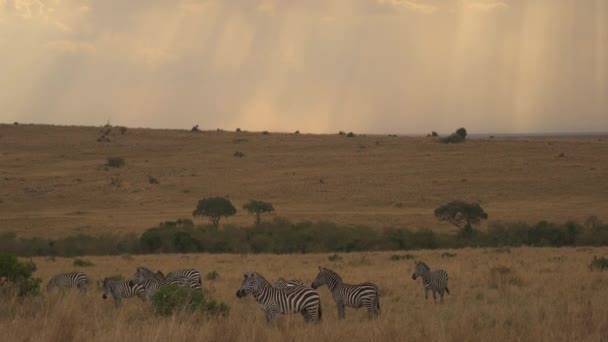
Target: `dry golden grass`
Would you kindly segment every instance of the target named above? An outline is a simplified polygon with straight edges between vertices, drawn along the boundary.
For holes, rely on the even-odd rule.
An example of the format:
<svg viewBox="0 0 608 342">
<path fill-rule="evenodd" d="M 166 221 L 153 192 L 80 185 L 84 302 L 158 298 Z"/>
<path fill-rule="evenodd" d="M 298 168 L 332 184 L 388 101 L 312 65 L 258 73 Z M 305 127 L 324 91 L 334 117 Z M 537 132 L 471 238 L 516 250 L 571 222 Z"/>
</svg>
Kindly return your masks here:
<svg viewBox="0 0 608 342">
<path fill-rule="evenodd" d="M 14 231 L 20 236 L 56 237 L 76 233 L 140 232 L 162 221 L 189 217 L 199 199 L 210 196 L 228 196 L 239 209 L 249 198 L 273 202 L 277 214 L 293 220 L 330 220 L 338 223 L 363 224 L 378 227 L 397 224 L 446 230 L 453 229 L 434 220 L 433 209 L 453 199 L 479 201 L 493 220 L 536 222 L 543 219 L 561 222 L 570 219 L 581 221 L 590 215 L 607 217 L 608 181 L 608 137 L 580 137 L 501 139 L 469 139 L 465 144 L 443 145 L 433 138 L 415 137 L 359 136 L 352 138 L 335 135 L 215 132 L 194 133 L 174 130 L 130 129 L 123 135 L 114 127 L 110 143 L 97 143 L 101 127 L 59 127 L 39 125 L 0 125 L 1 160 L 0 177 L 0 231 Z M 224 222 L 249 225 L 254 219 L 241 210 L 238 214 Z M 107 157 L 123 157 L 127 165 L 119 168 L 104 167 Z M 149 184 L 148 175 L 157 179 L 161 184 Z M 242 158 L 233 157 L 235 150 L 245 154 Z"/>
<path fill-rule="evenodd" d="M 86 257 L 97 265 L 81 269 L 90 275 L 93 283 L 105 276 L 121 273 L 126 276 L 131 275 L 137 265 L 144 265 L 166 271 L 180 267 L 196 267 L 203 275 L 216 269 L 220 276 L 216 281 L 203 281 L 204 287 L 211 290 L 215 298 L 227 302 L 231 308 L 231 315 L 224 319 L 205 320 L 197 316 L 163 318 L 152 315 L 150 304 L 136 298 L 127 300 L 119 310 L 115 309 L 112 302 L 102 300 L 101 291 L 93 285 L 84 296 L 73 290 L 64 296 L 58 293 L 21 303 L 15 302 L 4 303 L 0 308 L 0 329 L 3 341 L 132 341 L 191 340 L 214 341 L 323 341 L 347 340 L 404 341 L 602 341 L 608 338 L 608 272 L 591 272 L 587 266 L 594 255 L 607 255 L 608 249 L 604 248 L 550 248 L 470 249 L 449 251 L 457 256 L 450 258 L 441 258 L 442 251 L 410 251 L 433 268 L 445 268 L 450 274 L 450 295 L 446 295 L 444 305 L 434 305 L 431 298 L 425 302 L 421 282 L 412 280 L 413 260 L 388 261 L 393 252 L 342 254 L 343 260 L 329 263 L 326 254 L 300 255 L 147 255 L 123 257 Z M 335 269 L 348 282 L 374 281 L 380 286 L 382 315 L 378 321 L 369 321 L 364 309 L 347 309 L 345 321 L 338 321 L 335 306 L 326 287 L 320 289 L 323 308 L 323 321 L 318 325 L 305 325 L 300 315 L 287 316 L 279 315 L 275 327 L 267 327 L 263 313 L 251 297 L 239 300 L 235 296 L 244 272 L 256 270 L 273 280 L 279 277 L 300 278 L 307 283 L 315 278 L 318 264 Z M 33 258 L 39 268 L 36 275 L 47 281 L 53 274 L 74 269 L 72 259 L 58 258 L 54 262 L 44 258 Z M 503 266 L 510 268 L 512 272 L 501 276 L 490 270 Z"/>
</svg>

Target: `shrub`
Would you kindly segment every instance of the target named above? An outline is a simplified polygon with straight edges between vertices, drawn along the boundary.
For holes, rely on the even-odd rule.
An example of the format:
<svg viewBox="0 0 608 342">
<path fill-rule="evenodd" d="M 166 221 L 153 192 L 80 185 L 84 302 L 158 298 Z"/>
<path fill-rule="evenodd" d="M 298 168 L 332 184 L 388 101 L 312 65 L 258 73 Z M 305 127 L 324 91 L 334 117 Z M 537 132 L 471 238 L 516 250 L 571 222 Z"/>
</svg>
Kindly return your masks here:
<svg viewBox="0 0 608 342">
<path fill-rule="evenodd" d="M 148 176 L 148 180 L 149 184 L 159 184 L 159 183 L 158 179 L 152 176 Z"/>
<path fill-rule="evenodd" d="M 127 131 L 128 130 L 127 127 L 122 126 L 120 127 L 119 128 L 121 135 L 124 135 Z"/>
<path fill-rule="evenodd" d="M 78 258 L 73 261 L 73 266 L 81 267 L 85 267 L 94 266 L 94 262 L 93 264 L 91 261 L 84 259 L 80 259 Z"/>
<path fill-rule="evenodd" d="M 121 157 L 108 157 L 107 160 L 107 166 L 112 167 L 119 168 L 125 165 L 125 160 Z"/>
<path fill-rule="evenodd" d="M 261 214 L 265 213 L 269 213 L 274 211 L 274 207 L 271 203 L 255 200 L 251 200 L 242 207 L 246 210 L 251 214 L 255 215 L 255 225 L 259 225 L 261 221 Z"/>
<path fill-rule="evenodd" d="M 262 134 L 264 135 L 268 135 L 271 134 L 267 131 L 263 131 Z"/>
<path fill-rule="evenodd" d="M 350 133 L 346 134 L 346 137 L 353 138 L 351 137 L 355 137 L 355 134 L 352 132 L 348 132 Z"/>
<path fill-rule="evenodd" d="M 466 137 L 467 136 L 467 132 L 465 128 L 459 128 L 459 129 L 455 131 L 455 135 L 456 134 L 462 137 L 463 139 L 463 141 Z"/>
<path fill-rule="evenodd" d="M 403 255 L 391 255 L 389 259 L 389 260 L 393 261 L 406 260 L 414 259 L 415 257 L 414 255 L 410 254 L 407 254 Z"/>
<path fill-rule="evenodd" d="M 191 128 L 191 132 L 200 132 L 199 126 L 198 124 L 196 125 Z"/>
<path fill-rule="evenodd" d="M 339 134 L 340 135 L 344 135 L 347 134 L 343 131 L 339 131 L 338 135 Z"/>
<path fill-rule="evenodd" d="M 217 302 L 210 298 L 209 294 L 205 292 L 177 286 L 175 285 L 168 285 L 160 288 L 152 297 L 152 302 L 155 312 L 160 315 L 169 316 L 178 312 L 191 313 L 199 313 L 208 317 L 227 316 L 229 313 L 229 307 L 223 302 Z"/>
<path fill-rule="evenodd" d="M 192 215 L 195 217 L 198 216 L 207 216 L 215 227 L 218 228 L 219 226 L 219 222 L 221 217 L 225 217 L 232 216 L 236 213 L 236 209 L 228 199 L 221 197 L 212 197 L 208 198 L 205 198 L 199 201 Z"/>
<path fill-rule="evenodd" d="M 328 260 L 334 262 L 343 260 L 341 256 L 337 254 L 333 254 L 333 255 L 328 256 Z"/>
<path fill-rule="evenodd" d="M 235 152 L 234 152 L 233 156 L 236 157 L 241 158 L 245 156 L 244 153 L 240 152 L 241 151 L 237 151 Z"/>
<path fill-rule="evenodd" d="M 208 280 L 215 280 L 219 278 L 219 274 L 218 272 L 214 270 L 214 271 L 207 273 L 205 278 Z"/>
<path fill-rule="evenodd" d="M 465 139 L 461 136 L 455 133 L 452 134 L 446 137 L 441 138 L 440 141 L 440 142 L 445 144 L 454 143 L 461 143 L 465 141 Z"/>
<path fill-rule="evenodd" d="M 603 269 L 608 269 L 608 258 L 605 257 L 597 258 L 597 256 L 594 256 L 593 260 L 592 260 L 590 266 L 589 264 L 590 269 L 598 269 L 601 271 L 605 270 Z"/>
<path fill-rule="evenodd" d="M 236 132 L 241 132 L 241 129 L 240 128 L 236 128 Z"/>
<path fill-rule="evenodd" d="M 438 133 L 434 131 L 432 131 L 431 134 L 432 137 L 437 137 L 438 135 Z"/>
<path fill-rule="evenodd" d="M 0 279 L 4 279 L 7 284 L 2 285 L 2 292 L 10 294 L 13 289 L 19 297 L 32 296 L 38 295 L 40 292 L 40 288 L 41 278 L 32 278 L 32 273 L 36 270 L 36 266 L 32 261 L 26 262 L 19 262 L 16 256 L 0 254 Z"/>
<path fill-rule="evenodd" d="M 451 258 L 456 256 L 456 254 L 447 252 L 445 252 L 441 254 L 441 257 L 444 258 Z"/>
<path fill-rule="evenodd" d="M 488 215 L 481 207 L 478 203 L 469 203 L 459 200 L 455 200 L 439 207 L 435 209 L 434 214 L 437 219 L 441 221 L 447 221 L 453 225 L 461 229 L 461 236 L 471 238 L 473 233 L 473 225 L 479 224 L 482 219 L 487 219 Z"/>
<path fill-rule="evenodd" d="M 297 130 L 293 133 L 297 135 L 298 134 L 300 134 L 300 132 L 301 131 Z"/>
</svg>

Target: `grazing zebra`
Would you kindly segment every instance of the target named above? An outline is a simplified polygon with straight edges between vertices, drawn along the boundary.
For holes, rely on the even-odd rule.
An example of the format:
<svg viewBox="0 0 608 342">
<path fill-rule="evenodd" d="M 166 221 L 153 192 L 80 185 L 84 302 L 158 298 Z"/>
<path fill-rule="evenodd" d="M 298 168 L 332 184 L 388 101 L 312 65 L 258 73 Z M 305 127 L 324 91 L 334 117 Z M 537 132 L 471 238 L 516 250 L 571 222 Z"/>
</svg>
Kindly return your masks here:
<svg viewBox="0 0 608 342">
<path fill-rule="evenodd" d="M 335 272 L 327 268 L 319 267 L 319 272 L 311 286 L 314 290 L 323 285 L 327 285 L 337 306 L 339 319 L 345 319 L 345 306 L 356 308 L 366 307 L 371 318 L 378 318 L 380 313 L 379 290 L 375 284 L 369 282 L 353 285 L 343 283 L 342 278 Z"/>
<path fill-rule="evenodd" d="M 66 273 L 61 273 L 54 276 L 48 283 L 46 289 L 49 294 L 55 286 L 63 290 L 66 288 L 77 288 L 82 291 L 86 292 L 88 280 L 87 275 L 81 272 L 68 272 Z"/>
<path fill-rule="evenodd" d="M 146 301 L 146 291 L 143 285 L 138 284 L 131 280 L 128 281 L 105 278 L 103 281 L 103 290 L 104 292 L 102 296 L 103 299 L 107 299 L 108 295 L 112 295 L 114 299 L 115 305 L 117 308 L 121 303 L 121 298 L 129 298 L 137 295 L 142 301 Z"/>
<path fill-rule="evenodd" d="M 433 297 L 436 304 L 436 292 L 439 292 L 440 296 L 440 302 L 443 302 L 444 291 L 449 294 L 448 283 L 448 273 L 444 270 L 438 270 L 431 272 L 430 267 L 423 262 L 415 261 L 416 268 L 414 273 L 412 275 L 412 279 L 416 280 L 420 276 L 422 277 L 425 294 L 425 299 L 428 299 L 428 293 L 429 289 L 433 291 Z"/>
<path fill-rule="evenodd" d="M 279 278 L 275 283 L 275 288 L 282 289 L 290 289 L 300 287 L 305 287 L 304 283 L 300 280 L 295 279 L 291 280 L 286 280 L 283 278 Z"/>
<path fill-rule="evenodd" d="M 237 290 L 236 295 L 239 299 L 251 293 L 261 307 L 265 314 L 268 324 L 272 323 L 277 313 L 286 314 L 301 313 L 306 322 L 317 322 L 321 320 L 322 316 L 322 312 L 320 298 L 319 294 L 313 289 L 304 287 L 295 287 L 291 289 L 281 289 L 273 287 L 262 275 L 256 272 L 249 272 L 244 274 L 244 278 L 241 287 Z"/>
<path fill-rule="evenodd" d="M 195 269 L 181 269 L 169 273 L 166 277 L 167 281 L 178 281 L 183 283 L 183 279 L 179 278 L 184 278 L 188 279 L 190 287 L 198 290 L 202 290 L 202 284 L 200 272 Z"/>
<path fill-rule="evenodd" d="M 184 277 L 180 277 L 174 276 L 170 281 L 165 277 L 161 271 L 155 272 L 145 267 L 139 266 L 141 267 L 137 267 L 136 272 L 131 279 L 136 283 L 144 286 L 148 297 L 152 297 L 154 294 L 161 286 L 169 284 L 174 284 L 181 287 L 197 288 L 196 285 L 198 284 L 192 284 L 192 280 Z"/>
</svg>

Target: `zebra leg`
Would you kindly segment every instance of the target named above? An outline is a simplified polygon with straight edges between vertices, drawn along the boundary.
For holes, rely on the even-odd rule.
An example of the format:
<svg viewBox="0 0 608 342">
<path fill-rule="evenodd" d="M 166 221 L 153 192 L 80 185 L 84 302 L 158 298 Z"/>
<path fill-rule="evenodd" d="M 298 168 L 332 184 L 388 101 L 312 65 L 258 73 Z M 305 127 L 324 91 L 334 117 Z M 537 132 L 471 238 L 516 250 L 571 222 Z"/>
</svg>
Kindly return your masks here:
<svg viewBox="0 0 608 342">
<path fill-rule="evenodd" d="M 444 291 L 444 289 L 442 289 L 439 291 L 440 295 L 440 303 L 443 303 Z"/>
<path fill-rule="evenodd" d="M 436 305 L 436 290 L 433 290 L 433 296 L 434 302 Z"/>
<path fill-rule="evenodd" d="M 266 317 L 267 323 L 271 325 L 273 324 L 275 314 L 273 310 L 271 309 L 267 309 L 269 310 L 264 310 Z"/>
<path fill-rule="evenodd" d="M 120 306 L 121 302 L 121 298 L 119 297 L 114 297 L 114 299 L 115 307 L 118 308 Z"/>
<path fill-rule="evenodd" d="M 338 315 L 339 319 L 344 319 L 345 317 L 345 307 L 344 303 L 340 302 L 335 303 L 337 304 Z"/>
<path fill-rule="evenodd" d="M 423 289 L 425 290 L 425 299 L 429 300 L 428 299 L 428 293 L 429 289 L 427 288 Z"/>
</svg>

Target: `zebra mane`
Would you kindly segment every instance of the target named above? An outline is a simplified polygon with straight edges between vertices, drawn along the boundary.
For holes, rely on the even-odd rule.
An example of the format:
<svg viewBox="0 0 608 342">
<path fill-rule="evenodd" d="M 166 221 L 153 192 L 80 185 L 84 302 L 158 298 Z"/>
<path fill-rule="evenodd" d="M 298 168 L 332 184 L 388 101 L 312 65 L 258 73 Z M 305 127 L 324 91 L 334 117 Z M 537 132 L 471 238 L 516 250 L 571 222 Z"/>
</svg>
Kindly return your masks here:
<svg viewBox="0 0 608 342">
<path fill-rule="evenodd" d="M 341 281 L 342 281 L 342 279 L 340 275 L 334 271 L 325 267 L 321 267 L 321 271 L 324 271 L 330 274 L 335 276 L 335 277 Z"/>
<path fill-rule="evenodd" d="M 429 266 L 425 263 L 421 261 L 417 261 L 416 264 L 417 267 L 419 267 L 419 266 L 424 268 L 428 271 L 430 271 L 431 270 Z"/>
<path fill-rule="evenodd" d="M 245 273 L 245 278 L 250 278 L 250 277 L 259 279 L 261 283 L 266 283 L 272 286 L 270 282 L 261 274 L 257 272 L 247 272 L 249 273 Z"/>
</svg>

